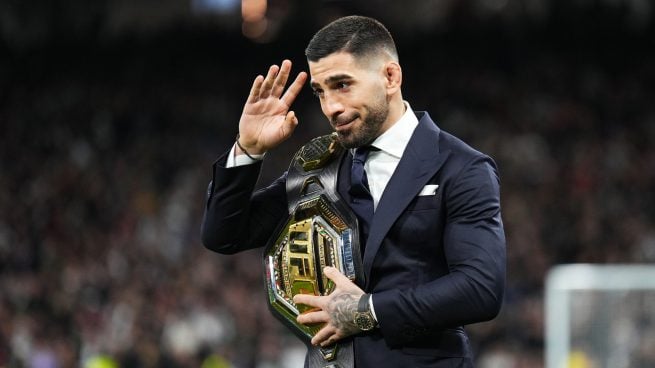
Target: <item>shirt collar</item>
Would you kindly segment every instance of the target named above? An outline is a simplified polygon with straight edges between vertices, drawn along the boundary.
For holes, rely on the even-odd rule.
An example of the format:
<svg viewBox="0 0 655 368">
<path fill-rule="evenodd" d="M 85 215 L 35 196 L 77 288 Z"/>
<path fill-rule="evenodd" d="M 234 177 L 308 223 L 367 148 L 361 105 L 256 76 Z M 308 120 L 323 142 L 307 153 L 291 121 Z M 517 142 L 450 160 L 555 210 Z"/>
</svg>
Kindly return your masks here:
<svg viewBox="0 0 655 368">
<path fill-rule="evenodd" d="M 418 123 L 418 119 L 407 101 L 403 101 L 406 109 L 400 119 L 381 135 L 373 141 L 371 145 L 399 159 L 400 159 Z"/>
</svg>

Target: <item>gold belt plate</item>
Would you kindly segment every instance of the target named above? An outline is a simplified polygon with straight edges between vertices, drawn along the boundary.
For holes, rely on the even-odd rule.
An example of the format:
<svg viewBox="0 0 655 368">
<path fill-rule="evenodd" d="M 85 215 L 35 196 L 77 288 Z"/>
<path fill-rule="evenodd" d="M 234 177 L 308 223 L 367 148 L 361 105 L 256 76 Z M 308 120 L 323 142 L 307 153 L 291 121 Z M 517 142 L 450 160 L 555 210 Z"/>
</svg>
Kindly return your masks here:
<svg viewBox="0 0 655 368">
<path fill-rule="evenodd" d="M 319 331 L 322 325 L 305 326 L 296 322 L 296 317 L 311 307 L 293 302 L 293 297 L 298 294 L 327 295 L 334 290 L 334 285 L 323 273 L 324 267 L 331 266 L 336 268 L 354 282 L 356 275 L 353 254 L 353 229 L 326 196 L 321 195 L 299 204 L 283 227 L 274 243 L 267 250 L 264 257 L 265 263 L 269 302 L 273 312 L 282 318 L 284 322 L 309 340 Z"/>
</svg>

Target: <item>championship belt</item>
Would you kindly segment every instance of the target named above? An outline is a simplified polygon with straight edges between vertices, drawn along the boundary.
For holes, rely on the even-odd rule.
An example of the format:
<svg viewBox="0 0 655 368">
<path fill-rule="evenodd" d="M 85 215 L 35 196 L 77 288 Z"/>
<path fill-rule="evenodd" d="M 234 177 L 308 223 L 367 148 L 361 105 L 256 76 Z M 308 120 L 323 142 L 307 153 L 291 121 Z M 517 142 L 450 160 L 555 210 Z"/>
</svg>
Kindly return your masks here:
<svg viewBox="0 0 655 368">
<path fill-rule="evenodd" d="M 273 314 L 297 335 L 308 347 L 309 368 L 350 368 L 355 365 L 351 338 L 344 339 L 326 348 L 312 346 L 310 340 L 325 324 L 305 326 L 297 322 L 296 317 L 312 307 L 292 302 L 295 294 L 329 295 L 336 286 L 322 273 L 325 266 L 335 267 L 353 282 L 363 280 L 357 217 L 337 194 L 337 179 L 340 162 L 345 150 L 336 140 L 336 133 L 313 139 L 296 153 L 288 170 L 286 183 L 289 217 L 269 240 L 264 253 L 264 261 L 267 285 L 269 307 Z"/>
</svg>

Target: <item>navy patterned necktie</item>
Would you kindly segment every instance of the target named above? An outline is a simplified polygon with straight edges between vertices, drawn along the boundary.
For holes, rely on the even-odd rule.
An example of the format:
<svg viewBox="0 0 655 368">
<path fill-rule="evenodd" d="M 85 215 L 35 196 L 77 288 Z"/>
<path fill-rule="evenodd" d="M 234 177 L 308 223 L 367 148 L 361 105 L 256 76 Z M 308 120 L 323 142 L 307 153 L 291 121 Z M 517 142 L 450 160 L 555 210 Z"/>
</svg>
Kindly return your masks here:
<svg viewBox="0 0 655 368">
<path fill-rule="evenodd" d="M 350 194 L 355 197 L 360 197 L 370 196 L 370 190 L 364 165 L 370 152 L 377 149 L 371 146 L 364 146 L 356 149 L 352 162 L 351 173 L 351 187 L 349 191 Z"/>
<path fill-rule="evenodd" d="M 349 190 L 350 197 L 350 207 L 357 216 L 359 221 L 360 235 L 360 250 L 364 255 L 365 246 L 368 235 L 371 222 L 374 212 L 374 206 L 368 183 L 366 172 L 364 166 L 370 152 L 380 150 L 371 146 L 364 146 L 356 149 L 352 162 L 351 173 L 351 186 Z"/>
</svg>

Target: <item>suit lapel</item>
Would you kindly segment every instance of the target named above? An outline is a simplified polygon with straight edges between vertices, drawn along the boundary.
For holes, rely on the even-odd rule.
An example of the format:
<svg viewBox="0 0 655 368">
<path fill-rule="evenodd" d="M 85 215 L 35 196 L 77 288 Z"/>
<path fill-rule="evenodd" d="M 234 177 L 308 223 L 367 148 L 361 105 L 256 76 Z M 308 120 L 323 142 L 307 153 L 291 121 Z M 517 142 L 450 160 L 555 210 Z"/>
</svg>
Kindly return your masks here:
<svg viewBox="0 0 655 368">
<path fill-rule="evenodd" d="M 395 171 L 385 189 L 380 200 L 372 221 L 363 261 L 364 272 L 366 276 L 366 284 L 370 279 L 370 273 L 375 256 L 384 238 L 393 224 L 409 204 L 418 194 L 424 186 L 439 169 L 445 161 L 449 152 L 440 152 L 438 143 L 440 130 L 434 123 L 426 112 L 418 113 L 419 123 L 412 136 Z"/>
</svg>

